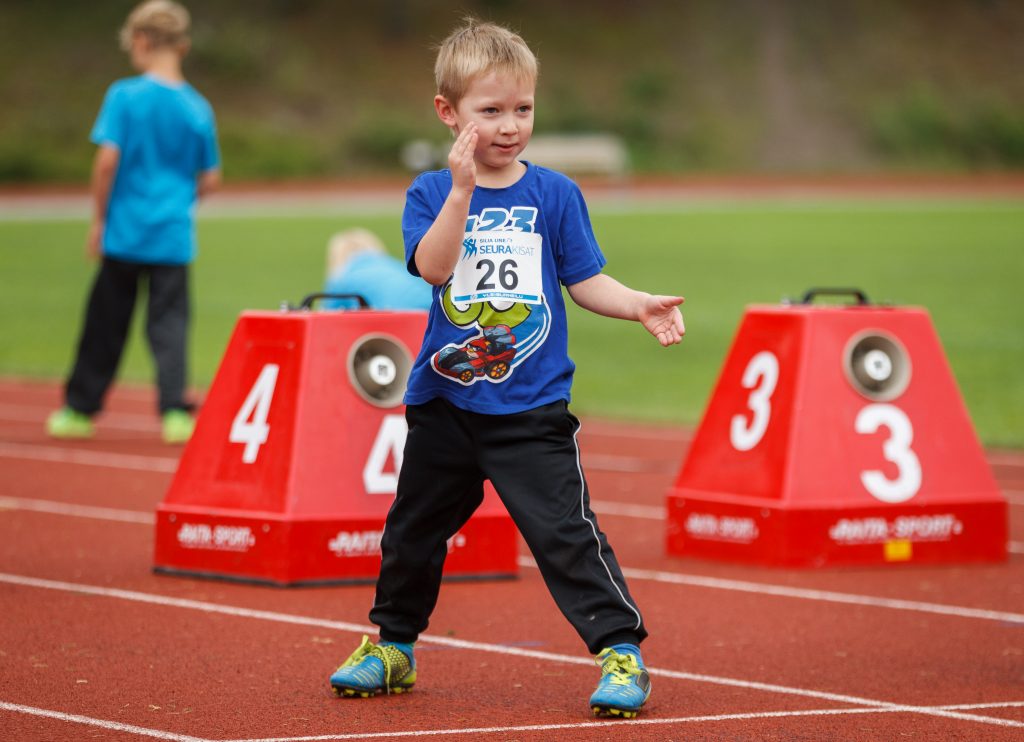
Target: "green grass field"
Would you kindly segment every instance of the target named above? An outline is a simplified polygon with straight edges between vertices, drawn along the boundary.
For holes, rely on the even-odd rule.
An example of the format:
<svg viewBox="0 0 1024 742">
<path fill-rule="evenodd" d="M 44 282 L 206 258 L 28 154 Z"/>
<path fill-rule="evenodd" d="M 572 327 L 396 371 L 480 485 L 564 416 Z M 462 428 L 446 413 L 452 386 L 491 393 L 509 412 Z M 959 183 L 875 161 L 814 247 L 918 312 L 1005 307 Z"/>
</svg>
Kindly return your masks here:
<svg viewBox="0 0 1024 742">
<path fill-rule="evenodd" d="M 780 202 L 699 204 L 686 210 L 655 209 L 629 213 L 594 208 L 595 231 L 609 261 L 608 272 L 629 285 L 655 292 L 685 294 L 686 340 L 666 351 L 636 325 L 570 309 L 570 352 L 577 364 L 573 409 L 581 415 L 693 424 L 699 420 L 746 304 L 777 302 L 813 286 L 856 286 L 873 300 L 928 308 L 981 439 L 988 445 L 1024 447 L 1024 205 L 1019 202 L 897 200 L 802 204 Z M 207 217 L 200 220 L 201 255 L 194 268 L 193 380 L 199 388 L 210 384 L 239 312 L 247 308 L 277 308 L 282 300 L 294 302 L 321 286 L 326 239 L 335 230 L 357 225 L 373 229 L 395 248 L 400 244 L 399 215 L 383 217 Z M 0 221 L 0 375 L 62 378 L 70 363 L 94 266 L 83 258 L 84 221 Z M 121 378 L 143 382 L 152 378 L 151 363 L 136 321 Z"/>
</svg>

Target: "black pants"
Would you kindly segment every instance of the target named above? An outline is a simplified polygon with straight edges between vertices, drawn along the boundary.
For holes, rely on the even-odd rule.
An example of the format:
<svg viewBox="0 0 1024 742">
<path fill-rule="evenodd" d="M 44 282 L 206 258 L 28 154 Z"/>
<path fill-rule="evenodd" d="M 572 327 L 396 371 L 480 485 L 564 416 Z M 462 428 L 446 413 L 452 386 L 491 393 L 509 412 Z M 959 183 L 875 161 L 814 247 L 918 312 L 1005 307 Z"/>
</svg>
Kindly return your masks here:
<svg viewBox="0 0 1024 742">
<path fill-rule="evenodd" d="M 640 613 L 631 598 L 616 559 L 589 506 L 589 494 L 580 463 L 576 435 L 580 424 L 561 401 L 515 415 L 485 415 L 465 411 L 439 399 L 406 408 L 409 431 L 395 500 L 387 518 L 382 541 L 382 566 L 370 619 L 380 627 L 381 639 L 412 643 L 425 628 L 437 601 L 448 539 L 454 535 L 482 502 L 484 479 L 490 479 L 533 554 L 545 583 L 563 614 L 575 628 L 592 654 L 616 643 L 639 643 L 647 636 Z"/>
<path fill-rule="evenodd" d="M 184 399 L 186 380 L 186 340 L 190 307 L 188 269 L 187 265 L 151 265 L 125 262 L 104 257 L 97 274 L 89 297 L 73 370 L 66 386 L 65 402 L 72 409 L 90 415 L 99 411 L 118 368 L 127 337 L 140 284 L 148 278 L 148 303 L 146 321 L 146 333 L 156 366 L 160 413 L 175 409 L 190 409 Z"/>
</svg>

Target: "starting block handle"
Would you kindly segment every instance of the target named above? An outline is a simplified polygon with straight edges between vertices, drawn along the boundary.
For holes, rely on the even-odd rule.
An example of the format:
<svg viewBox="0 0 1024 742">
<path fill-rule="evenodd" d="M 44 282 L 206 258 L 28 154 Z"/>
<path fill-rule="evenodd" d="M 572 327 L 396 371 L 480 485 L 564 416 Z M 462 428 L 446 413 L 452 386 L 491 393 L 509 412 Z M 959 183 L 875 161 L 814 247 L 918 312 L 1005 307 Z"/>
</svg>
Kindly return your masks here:
<svg viewBox="0 0 1024 742">
<path fill-rule="evenodd" d="M 312 293 L 303 298 L 302 302 L 297 309 L 302 310 L 306 310 L 311 309 L 314 302 L 321 299 L 345 299 L 357 301 L 360 309 L 368 309 L 370 305 L 365 298 L 361 295 L 353 293 Z M 290 309 L 295 307 L 287 307 Z"/>
<path fill-rule="evenodd" d="M 857 299 L 857 304 L 862 306 L 870 304 L 865 292 L 859 289 L 851 288 L 812 288 L 807 290 L 800 301 L 801 304 L 807 305 L 813 303 L 815 297 L 824 295 L 837 296 L 853 296 Z"/>
</svg>

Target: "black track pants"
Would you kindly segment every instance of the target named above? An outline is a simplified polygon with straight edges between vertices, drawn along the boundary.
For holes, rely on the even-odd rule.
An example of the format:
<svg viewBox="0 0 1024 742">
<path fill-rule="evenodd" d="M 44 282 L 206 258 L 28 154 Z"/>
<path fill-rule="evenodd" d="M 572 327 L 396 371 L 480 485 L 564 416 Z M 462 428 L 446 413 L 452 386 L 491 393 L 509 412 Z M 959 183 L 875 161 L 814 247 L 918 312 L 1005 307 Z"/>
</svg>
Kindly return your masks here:
<svg viewBox="0 0 1024 742">
<path fill-rule="evenodd" d="M 482 502 L 484 479 L 490 479 L 528 545 L 553 599 L 593 653 L 619 642 L 639 643 L 647 636 L 641 616 L 630 595 L 616 559 L 589 506 L 589 494 L 581 467 L 576 436 L 580 424 L 561 401 L 522 413 L 510 415 L 485 415 L 465 411 L 439 399 L 406 408 L 409 428 L 396 498 L 387 518 L 382 544 L 382 566 L 370 619 L 379 626 L 382 639 L 412 643 L 425 628 L 437 601 L 448 539 L 454 535 Z"/>
<path fill-rule="evenodd" d="M 66 386 L 65 399 L 69 407 L 90 415 L 99 411 L 119 365 L 128 334 L 140 284 L 144 278 L 148 279 L 148 301 L 145 332 L 156 364 L 160 411 L 189 408 L 184 399 L 186 383 L 186 338 L 189 319 L 188 267 L 184 265 L 145 265 L 104 258 L 91 289 L 74 366 Z"/>
</svg>

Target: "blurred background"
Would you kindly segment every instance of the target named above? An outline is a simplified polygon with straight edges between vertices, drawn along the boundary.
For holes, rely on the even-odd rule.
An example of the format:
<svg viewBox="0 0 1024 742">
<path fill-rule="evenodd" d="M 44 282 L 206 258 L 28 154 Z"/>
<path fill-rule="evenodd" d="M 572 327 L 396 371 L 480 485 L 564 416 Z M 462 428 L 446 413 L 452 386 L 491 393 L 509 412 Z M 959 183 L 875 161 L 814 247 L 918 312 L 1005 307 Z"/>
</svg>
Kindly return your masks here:
<svg viewBox="0 0 1024 742">
<path fill-rule="evenodd" d="M 185 4 L 193 11 L 193 50 L 186 63 L 186 76 L 211 100 L 217 112 L 227 180 L 342 178 L 404 173 L 401 150 L 414 139 L 443 144 L 447 135 L 432 111 L 434 47 L 466 13 L 518 29 L 539 56 L 542 66 L 537 113 L 538 133 L 611 133 L 623 143 L 633 173 L 857 173 L 887 171 L 1003 171 L 1024 168 L 1024 6 L 1019 0 L 708 0 L 460 0 L 454 3 L 431 0 L 195 0 Z M 85 182 L 92 154 L 87 136 L 107 84 L 132 72 L 117 44 L 117 32 L 135 0 L 5 0 L 0 6 L 0 183 Z"/>
<path fill-rule="evenodd" d="M 467 13 L 520 31 L 541 59 L 536 132 L 525 157 L 580 176 L 610 274 L 639 289 L 686 295 L 687 339 L 672 351 L 660 352 L 631 323 L 613 322 L 570 306 L 570 352 L 577 364 L 573 404 L 581 414 L 696 424 L 746 306 L 800 295 L 811 286 L 855 286 L 877 302 L 927 307 L 984 443 L 1024 448 L 1024 298 L 1024 3 L 1019 0 L 587 0 L 378 0 L 191 0 L 193 45 L 185 74 L 216 108 L 227 188 L 200 207 L 191 347 L 194 385 L 209 386 L 241 310 L 277 308 L 322 288 L 326 242 L 335 231 L 358 226 L 374 230 L 396 257 L 402 254 L 400 222 L 404 190 L 416 171 L 442 162 L 450 137 L 432 110 L 434 48 Z M 59 381 L 68 371 L 94 266 L 82 257 L 89 212 L 86 184 L 95 148 L 87 139 L 106 89 L 113 80 L 134 74 L 116 36 L 135 0 L 2 0 L 0 21 L 0 375 Z M 119 380 L 151 384 L 152 365 L 137 316 Z"/>
</svg>

